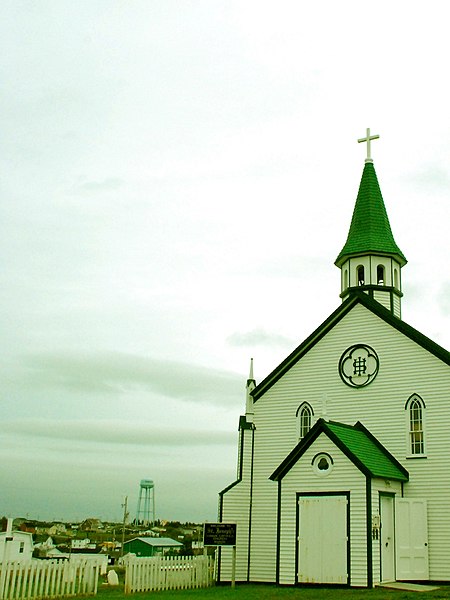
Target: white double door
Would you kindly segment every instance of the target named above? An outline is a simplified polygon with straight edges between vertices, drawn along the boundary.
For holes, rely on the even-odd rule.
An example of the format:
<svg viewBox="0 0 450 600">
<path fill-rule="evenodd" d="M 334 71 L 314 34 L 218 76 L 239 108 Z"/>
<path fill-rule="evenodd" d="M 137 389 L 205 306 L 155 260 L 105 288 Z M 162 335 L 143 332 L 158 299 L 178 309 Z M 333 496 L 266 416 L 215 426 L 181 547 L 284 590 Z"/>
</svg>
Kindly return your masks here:
<svg viewBox="0 0 450 600">
<path fill-rule="evenodd" d="M 299 524 L 297 577 L 299 583 L 346 584 L 348 580 L 348 501 L 347 495 L 300 496 L 298 503 L 298 514 Z"/>
</svg>

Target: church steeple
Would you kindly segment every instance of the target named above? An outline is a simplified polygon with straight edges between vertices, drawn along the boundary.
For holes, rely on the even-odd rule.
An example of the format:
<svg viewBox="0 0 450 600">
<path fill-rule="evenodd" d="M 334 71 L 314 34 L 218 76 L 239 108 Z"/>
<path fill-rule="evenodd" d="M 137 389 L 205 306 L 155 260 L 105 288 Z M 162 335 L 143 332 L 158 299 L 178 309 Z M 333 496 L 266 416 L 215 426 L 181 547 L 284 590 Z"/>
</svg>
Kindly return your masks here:
<svg viewBox="0 0 450 600">
<path fill-rule="evenodd" d="M 366 137 L 357 141 L 367 141 L 367 155 L 349 231 L 346 243 L 334 263 L 341 269 L 341 298 L 346 299 L 353 291 L 358 290 L 366 292 L 400 318 L 400 300 L 402 296 L 400 271 L 407 261 L 394 239 L 370 152 L 370 141 L 380 136 L 370 136 L 369 128 Z"/>
</svg>

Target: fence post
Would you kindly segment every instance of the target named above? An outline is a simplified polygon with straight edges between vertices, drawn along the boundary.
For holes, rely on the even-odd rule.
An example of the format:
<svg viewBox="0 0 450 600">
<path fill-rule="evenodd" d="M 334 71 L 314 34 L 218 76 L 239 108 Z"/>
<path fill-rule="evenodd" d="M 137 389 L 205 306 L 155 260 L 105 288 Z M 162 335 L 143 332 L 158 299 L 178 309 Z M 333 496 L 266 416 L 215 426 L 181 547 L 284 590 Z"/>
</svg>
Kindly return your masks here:
<svg viewBox="0 0 450 600">
<path fill-rule="evenodd" d="M 0 562 L 0 599 L 4 599 L 4 591 L 5 585 L 7 562 L 2 562 L 1 564 Z"/>
</svg>

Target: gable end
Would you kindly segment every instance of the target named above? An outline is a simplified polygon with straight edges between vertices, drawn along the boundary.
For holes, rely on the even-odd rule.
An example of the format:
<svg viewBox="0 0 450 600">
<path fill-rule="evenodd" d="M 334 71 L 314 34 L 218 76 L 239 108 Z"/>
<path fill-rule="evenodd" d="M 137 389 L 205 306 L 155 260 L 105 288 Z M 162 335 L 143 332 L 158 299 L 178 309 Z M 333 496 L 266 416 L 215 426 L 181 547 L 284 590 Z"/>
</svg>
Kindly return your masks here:
<svg viewBox="0 0 450 600">
<path fill-rule="evenodd" d="M 361 304 L 377 316 L 440 360 L 450 366 L 450 352 L 414 328 L 395 316 L 378 302 L 364 292 L 354 291 L 342 305 L 337 309 L 301 344 L 273 371 L 250 393 L 255 402 L 269 389 L 299 360 L 312 348 L 357 304 Z"/>
<path fill-rule="evenodd" d="M 336 446 L 366 477 L 380 477 L 393 480 L 409 481 L 409 473 L 360 422 L 353 426 L 335 422 L 329 422 L 320 418 L 304 439 L 297 445 L 272 474 L 269 479 L 279 481 L 286 475 L 318 437 L 321 433 L 325 433 Z"/>
<path fill-rule="evenodd" d="M 348 299 L 337 309 L 309 336 L 285 359 L 281 362 L 279 366 L 270 373 L 265 379 L 261 381 L 251 393 L 255 402 L 260 397 L 294 365 L 299 360 L 325 336 L 327 332 L 333 328 L 358 302 L 358 297 L 355 296 Z"/>
</svg>

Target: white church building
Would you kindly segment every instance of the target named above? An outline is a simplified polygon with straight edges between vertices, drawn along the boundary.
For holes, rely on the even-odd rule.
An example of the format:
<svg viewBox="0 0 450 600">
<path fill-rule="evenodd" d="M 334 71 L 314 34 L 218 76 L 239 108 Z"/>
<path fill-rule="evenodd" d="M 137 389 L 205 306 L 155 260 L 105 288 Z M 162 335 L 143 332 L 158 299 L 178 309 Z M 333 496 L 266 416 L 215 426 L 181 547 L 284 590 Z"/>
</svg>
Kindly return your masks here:
<svg viewBox="0 0 450 600">
<path fill-rule="evenodd" d="M 365 587 L 392 581 L 450 581 L 450 353 L 401 319 L 402 272 L 407 260 L 394 240 L 370 152 L 370 130 L 365 139 L 368 150 L 348 237 L 334 264 L 341 270 L 341 304 L 324 322 L 257 386 L 251 370 L 247 385 L 246 415 L 240 417 L 237 480 L 219 493 L 219 521 L 237 524 L 236 582 L 270 582 L 282 585 L 328 584 Z M 232 548 L 221 547 L 218 562 L 218 581 L 223 582 L 231 580 Z"/>
</svg>

